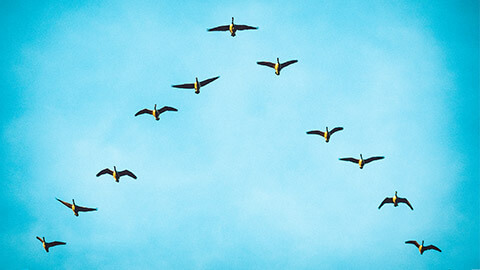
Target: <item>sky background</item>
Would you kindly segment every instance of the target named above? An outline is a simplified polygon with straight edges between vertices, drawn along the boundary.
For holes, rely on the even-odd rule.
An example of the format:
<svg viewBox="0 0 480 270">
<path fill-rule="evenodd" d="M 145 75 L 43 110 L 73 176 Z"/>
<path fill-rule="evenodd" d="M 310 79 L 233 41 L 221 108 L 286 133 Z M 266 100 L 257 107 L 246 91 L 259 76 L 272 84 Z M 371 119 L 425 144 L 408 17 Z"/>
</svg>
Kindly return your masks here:
<svg viewBox="0 0 480 270">
<path fill-rule="evenodd" d="M 0 177 L 2 185 L 0 192 L 0 264 L 7 269 L 147 269 L 463 269 L 480 268 L 480 188 L 479 1 L 256 1 L 7 1 L 0 2 L 0 114 Z M 234 39 L 226 32 L 206 32 L 207 28 L 228 24 L 234 15 L 236 23 L 260 27 L 255 31 L 240 31 Z M 121 178 L 118 184 L 110 177 L 94 177 L 99 170 L 115 166 L 133 171 L 139 179 Z M 164 113 L 158 122 L 148 115 L 134 117 L 136 111 L 156 104 L 174 106 L 180 111 Z M 175 89 L 170 86 L 221 75 L 196 96 L 193 91 Z M 359 169 L 356 164 L 338 161 L 338 157 L 358 157 L 361 152 L 365 157 L 383 154 L 386 158 Z M 412 203 L 414 212 L 404 205 L 377 207 L 383 199 L 396 191 Z M 281 62 L 299 59 L 276 77 L 273 69 L 257 65 L 256 61 L 274 61 L 278 56 Z M 344 130 L 333 135 L 328 145 L 321 137 L 306 135 L 305 131 L 343 126 Z M 82 213 L 77 217 L 54 197 L 89 207 L 98 207 L 98 212 Z M 443 252 L 428 251 L 421 256 L 416 248 L 403 243 L 411 239 L 437 245 Z M 66 246 L 52 248 L 47 255 L 36 236 L 68 242 Z"/>
</svg>

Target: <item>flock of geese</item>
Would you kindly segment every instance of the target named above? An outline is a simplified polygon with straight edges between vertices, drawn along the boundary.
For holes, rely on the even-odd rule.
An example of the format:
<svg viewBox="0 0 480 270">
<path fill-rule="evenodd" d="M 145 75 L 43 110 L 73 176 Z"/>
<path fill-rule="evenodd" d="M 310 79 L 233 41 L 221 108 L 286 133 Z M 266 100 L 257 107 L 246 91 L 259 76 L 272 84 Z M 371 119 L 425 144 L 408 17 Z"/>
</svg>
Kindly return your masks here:
<svg viewBox="0 0 480 270">
<path fill-rule="evenodd" d="M 231 36 L 235 37 L 237 31 L 246 30 L 254 30 L 259 28 L 246 25 L 239 25 L 234 23 L 234 17 L 230 24 L 207 29 L 207 31 L 229 31 Z M 218 79 L 221 76 L 211 78 L 200 81 L 196 77 L 194 83 L 189 83 L 174 85 L 171 87 L 183 89 L 194 89 L 195 94 L 200 94 L 200 88 Z M 138 179 L 131 171 L 127 170 L 118 171 L 114 165 L 113 170 L 106 168 L 96 174 L 97 177 L 106 174 L 112 175 L 115 182 L 119 183 L 120 176 L 128 176 L 134 179 Z M 178 111 L 176 108 L 165 106 L 158 110 L 155 103 L 153 110 L 147 109 L 143 109 L 137 112 L 135 116 L 146 114 L 152 115 L 158 121 L 162 113 L 169 111 Z M 384 156 L 376 156 L 364 159 L 361 153 L 359 159 L 351 157 L 341 158 L 338 160 L 352 162 L 357 164 L 361 170 L 367 164 L 374 161 L 384 159 Z M 280 75 L 280 71 L 284 68 L 290 65 L 298 62 L 298 60 L 290 60 L 281 64 L 278 57 L 276 63 L 260 61 L 256 64 L 273 68 L 276 75 Z M 408 200 L 397 196 L 397 190 L 393 197 L 386 197 L 381 203 L 378 208 L 379 209 L 385 204 L 392 204 L 396 207 L 401 203 L 405 204 L 412 210 L 414 209 Z M 305 132 L 310 135 L 318 135 L 323 137 L 326 143 L 330 142 L 331 135 L 339 131 L 343 130 L 343 127 L 336 127 L 329 131 L 327 126 L 325 131 L 313 130 Z M 86 212 L 97 211 L 97 208 L 90 208 L 76 205 L 73 199 L 71 204 L 56 198 L 61 203 L 72 210 L 75 216 L 79 217 L 79 212 Z M 425 246 L 423 239 L 421 244 L 414 240 L 409 240 L 404 244 L 412 244 L 416 246 L 421 254 L 428 250 L 435 250 L 441 252 L 439 248 L 433 245 Z M 56 241 L 50 242 L 46 242 L 45 237 L 35 236 L 41 242 L 46 252 L 49 252 L 49 248 L 60 245 L 66 245 L 66 242 Z"/>
</svg>

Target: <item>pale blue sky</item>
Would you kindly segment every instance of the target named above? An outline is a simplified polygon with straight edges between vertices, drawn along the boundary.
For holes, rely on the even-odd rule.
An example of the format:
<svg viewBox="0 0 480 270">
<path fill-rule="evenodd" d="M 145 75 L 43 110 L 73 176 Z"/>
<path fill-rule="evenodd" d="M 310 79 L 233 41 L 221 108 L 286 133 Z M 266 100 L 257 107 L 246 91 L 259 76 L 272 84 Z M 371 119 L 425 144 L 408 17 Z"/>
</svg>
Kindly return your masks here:
<svg viewBox="0 0 480 270">
<path fill-rule="evenodd" d="M 0 44 L 1 140 L 0 238 L 2 245 L 0 263 L 8 269 L 130 269 L 134 268 L 195 269 L 461 269 L 480 268 L 480 217 L 479 6 L 477 1 L 441 1 L 437 2 L 397 1 L 250 1 L 239 2 L 189 1 L 5 1 L 0 4 L 0 27 L 3 40 Z M 235 39 L 222 32 L 207 33 L 206 28 L 228 24 L 234 15 L 236 23 L 258 26 L 259 30 L 238 32 Z M 122 178 L 119 184 L 108 177 L 95 178 L 97 171 L 114 165 L 132 170 L 139 179 Z M 148 116 L 133 117 L 138 110 L 156 105 L 178 107 L 177 113 L 165 113 L 159 122 Z M 338 161 L 339 157 L 360 155 L 384 155 L 386 159 L 367 165 L 362 171 L 354 164 Z M 202 89 L 200 95 L 170 86 L 220 75 L 219 79 Z M 388 205 L 378 210 L 379 202 L 396 191 L 409 199 L 415 210 Z M 274 61 L 277 56 L 281 61 L 300 60 L 277 76 L 272 69 L 255 64 L 256 60 Z M 98 207 L 98 212 L 78 216 L 56 201 L 56 197 L 90 207 Z M 305 131 L 343 126 L 327 145 L 320 137 L 306 136 Z M 429 251 L 423 254 L 403 242 L 412 239 L 436 245 L 444 252 Z M 69 243 L 45 254 L 35 235 Z"/>
</svg>

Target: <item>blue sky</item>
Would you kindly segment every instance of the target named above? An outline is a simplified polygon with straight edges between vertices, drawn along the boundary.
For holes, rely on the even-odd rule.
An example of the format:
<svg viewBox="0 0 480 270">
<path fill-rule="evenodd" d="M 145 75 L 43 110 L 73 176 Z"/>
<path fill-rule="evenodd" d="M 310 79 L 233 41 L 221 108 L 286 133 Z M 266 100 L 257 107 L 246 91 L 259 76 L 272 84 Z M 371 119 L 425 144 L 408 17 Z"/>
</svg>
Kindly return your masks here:
<svg viewBox="0 0 480 270">
<path fill-rule="evenodd" d="M 410 1 L 250 1 L 229 3 L 181 1 L 3 1 L 0 5 L 2 38 L 0 60 L 1 113 L 0 126 L 1 145 L 0 234 L 2 245 L 0 263 L 10 269 L 84 268 L 115 269 L 150 268 L 179 269 L 384 269 L 461 269 L 480 268 L 480 217 L 479 6 L 477 1 L 442 1 L 434 3 Z M 134 171 L 139 180 L 123 179 L 118 184 L 108 177 L 95 178 L 97 171 L 114 165 Z M 260 30 L 239 32 L 235 38 L 221 32 L 209 33 L 205 29 L 229 23 L 233 15 L 237 23 L 258 26 Z M 134 117 L 136 111 L 156 104 L 177 107 L 179 112 L 164 114 L 159 122 L 148 116 Z M 201 89 L 201 94 L 175 89 L 170 85 L 221 75 L 220 79 Z M 415 210 L 388 205 L 378 211 L 378 204 L 396 191 L 409 199 Z M 368 165 L 363 169 L 337 159 L 348 156 L 358 157 L 361 152 L 364 156 L 385 155 L 385 159 Z M 300 60 L 277 76 L 272 69 L 254 64 L 257 60 L 274 61 L 277 56 L 281 61 Z M 56 197 L 90 207 L 98 207 L 98 212 L 77 216 L 56 201 Z M 327 145 L 320 137 L 306 136 L 305 131 L 343 126 Z M 412 239 L 436 245 L 444 252 L 429 251 L 421 255 L 404 241 Z M 54 248 L 46 255 L 35 235 L 68 242 L 67 246 Z"/>
</svg>

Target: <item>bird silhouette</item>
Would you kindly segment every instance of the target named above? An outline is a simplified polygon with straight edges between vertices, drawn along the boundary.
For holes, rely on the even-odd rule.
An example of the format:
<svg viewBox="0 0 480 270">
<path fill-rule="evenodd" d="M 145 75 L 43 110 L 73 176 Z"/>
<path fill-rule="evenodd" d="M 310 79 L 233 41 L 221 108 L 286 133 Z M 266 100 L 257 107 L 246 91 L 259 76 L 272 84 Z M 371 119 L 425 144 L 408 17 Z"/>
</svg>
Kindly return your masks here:
<svg viewBox="0 0 480 270">
<path fill-rule="evenodd" d="M 232 17 L 232 19 L 231 24 L 227 25 L 220 26 L 208 29 L 206 30 L 209 31 L 229 31 L 232 37 L 235 37 L 236 35 L 236 31 L 241 30 L 254 30 L 259 28 L 246 25 L 240 25 L 234 24 L 234 17 Z"/>
<path fill-rule="evenodd" d="M 199 82 L 197 76 L 194 83 L 190 83 L 177 85 L 173 85 L 171 86 L 175 88 L 190 89 L 195 89 L 195 93 L 198 94 L 200 93 L 200 88 L 219 78 L 221 76 L 216 76 L 218 77 L 215 77 Z"/>
<path fill-rule="evenodd" d="M 100 171 L 96 176 L 98 177 L 104 174 L 108 174 L 112 175 L 115 180 L 115 182 L 119 183 L 119 178 L 126 175 L 131 177 L 135 179 L 137 179 L 137 178 L 133 173 L 128 170 L 118 171 L 117 173 L 116 166 L 114 166 L 114 170 L 113 171 L 107 168 Z"/>
<path fill-rule="evenodd" d="M 294 63 L 298 62 L 298 60 L 293 60 L 282 63 L 279 62 L 279 58 L 277 58 L 277 62 L 275 63 L 270 62 L 262 61 L 257 62 L 257 64 L 267 66 L 275 69 L 275 73 L 276 75 L 280 75 L 280 71 L 284 68 Z"/>
</svg>

